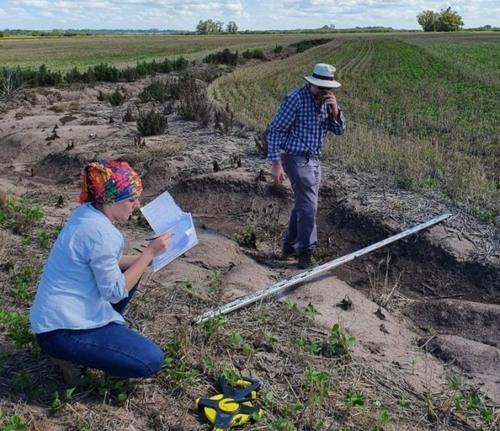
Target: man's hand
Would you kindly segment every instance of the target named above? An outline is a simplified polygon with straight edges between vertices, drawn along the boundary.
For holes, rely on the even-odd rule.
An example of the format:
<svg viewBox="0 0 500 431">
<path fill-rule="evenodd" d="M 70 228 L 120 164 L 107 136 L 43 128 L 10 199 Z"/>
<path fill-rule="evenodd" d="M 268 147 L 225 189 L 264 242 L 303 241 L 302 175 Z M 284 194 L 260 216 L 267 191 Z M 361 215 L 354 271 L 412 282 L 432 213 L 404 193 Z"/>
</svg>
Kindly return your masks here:
<svg viewBox="0 0 500 431">
<path fill-rule="evenodd" d="M 281 184 L 284 181 L 285 177 L 285 173 L 283 169 L 282 164 L 280 160 L 274 160 L 276 161 L 272 161 L 272 166 L 271 171 L 273 178 L 274 183 L 277 185 Z"/>
<path fill-rule="evenodd" d="M 161 254 L 170 246 L 171 240 L 174 234 L 170 232 L 168 232 L 159 236 L 153 240 L 151 242 L 147 248 L 151 250 L 151 251 L 155 257 Z"/>
<path fill-rule="evenodd" d="M 323 103 L 324 103 L 331 106 L 332 108 L 332 114 L 336 120 L 339 120 L 339 108 L 337 103 L 336 96 L 331 92 L 327 92 L 329 93 L 326 93 L 323 99 Z"/>
</svg>

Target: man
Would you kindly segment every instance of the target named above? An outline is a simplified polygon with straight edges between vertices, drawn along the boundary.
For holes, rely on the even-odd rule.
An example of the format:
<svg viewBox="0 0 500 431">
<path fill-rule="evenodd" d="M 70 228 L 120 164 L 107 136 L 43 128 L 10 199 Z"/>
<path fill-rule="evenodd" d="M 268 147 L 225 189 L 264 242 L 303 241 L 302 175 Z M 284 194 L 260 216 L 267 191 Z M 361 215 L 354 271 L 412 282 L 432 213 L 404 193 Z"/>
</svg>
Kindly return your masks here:
<svg viewBox="0 0 500 431">
<path fill-rule="evenodd" d="M 294 194 L 294 206 L 290 215 L 288 228 L 283 245 L 283 257 L 298 256 L 298 267 L 304 269 L 311 267 L 314 263 L 312 254 L 317 241 L 316 217 L 321 170 L 319 157 L 328 131 L 341 136 L 345 129 L 345 121 L 343 113 L 338 105 L 333 89 L 340 87 L 340 83 L 334 80 L 335 67 L 328 64 L 320 63 L 315 65 L 312 75 L 304 77 L 307 83 L 297 88 L 288 94 L 270 125 L 267 132 L 268 158 L 272 163 L 272 174 L 275 184 L 282 184 L 286 174 L 290 180 Z"/>
</svg>

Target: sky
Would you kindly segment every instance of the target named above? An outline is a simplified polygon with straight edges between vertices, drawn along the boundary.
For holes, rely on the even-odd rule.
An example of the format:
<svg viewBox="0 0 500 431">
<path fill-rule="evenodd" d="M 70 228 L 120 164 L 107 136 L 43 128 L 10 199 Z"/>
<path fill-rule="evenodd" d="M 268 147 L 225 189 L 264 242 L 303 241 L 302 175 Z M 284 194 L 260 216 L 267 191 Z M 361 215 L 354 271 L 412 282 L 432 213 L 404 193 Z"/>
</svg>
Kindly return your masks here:
<svg viewBox="0 0 500 431">
<path fill-rule="evenodd" d="M 439 11 L 449 6 L 461 15 L 466 28 L 487 25 L 500 26 L 500 0 L 458 0 L 450 2 L 421 0 L 184 0 L 0 0 L 0 29 L 123 29 L 195 30 L 198 21 L 210 19 L 224 22 L 224 28 L 230 20 L 236 22 L 239 30 L 282 30 L 304 28 L 317 28 L 327 25 L 333 25 L 337 28 L 345 28 L 371 26 L 384 26 L 399 29 L 415 29 L 419 27 L 415 17 L 422 11 L 428 9 Z"/>
</svg>

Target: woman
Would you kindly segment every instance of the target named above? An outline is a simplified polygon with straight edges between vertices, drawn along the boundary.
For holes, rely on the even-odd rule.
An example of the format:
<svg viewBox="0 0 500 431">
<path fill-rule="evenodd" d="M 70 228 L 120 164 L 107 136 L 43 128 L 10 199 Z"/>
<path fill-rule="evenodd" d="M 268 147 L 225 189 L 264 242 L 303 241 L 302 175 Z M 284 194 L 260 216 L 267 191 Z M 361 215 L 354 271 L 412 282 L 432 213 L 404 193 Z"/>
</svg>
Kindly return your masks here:
<svg viewBox="0 0 500 431">
<path fill-rule="evenodd" d="M 80 198 L 82 205 L 75 209 L 54 244 L 47 260 L 30 314 L 31 326 L 42 351 L 55 358 L 84 366 L 103 370 L 117 377 L 145 377 L 155 374 L 162 367 L 164 356 L 162 350 L 149 339 L 126 327 L 122 314 L 136 288 L 140 278 L 155 256 L 164 252 L 169 247 L 171 234 L 164 234 L 152 241 L 139 255 L 133 256 L 122 255 L 124 243 L 123 236 L 112 223 L 128 220 L 134 210 L 140 206 L 139 197 L 142 192 L 141 180 L 127 162 L 119 160 L 92 162 L 85 167 L 84 178 Z M 66 379 L 74 378 L 69 369 L 63 367 Z"/>
</svg>

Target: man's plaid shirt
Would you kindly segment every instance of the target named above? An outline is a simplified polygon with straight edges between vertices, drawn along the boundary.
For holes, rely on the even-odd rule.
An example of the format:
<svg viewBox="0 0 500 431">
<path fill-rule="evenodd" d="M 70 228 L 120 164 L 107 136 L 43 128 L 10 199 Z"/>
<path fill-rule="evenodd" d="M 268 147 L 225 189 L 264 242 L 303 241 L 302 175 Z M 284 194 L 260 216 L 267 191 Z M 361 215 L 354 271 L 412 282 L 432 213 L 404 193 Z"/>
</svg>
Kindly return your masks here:
<svg viewBox="0 0 500 431">
<path fill-rule="evenodd" d="M 340 136 L 345 132 L 345 120 L 342 110 L 340 114 L 340 120 L 338 124 L 330 115 L 331 107 L 324 104 L 318 107 L 310 90 L 308 83 L 289 93 L 269 126 L 267 134 L 268 152 L 268 160 L 280 160 L 280 149 L 287 153 L 302 155 L 306 154 L 319 155 L 328 130 Z"/>
</svg>

